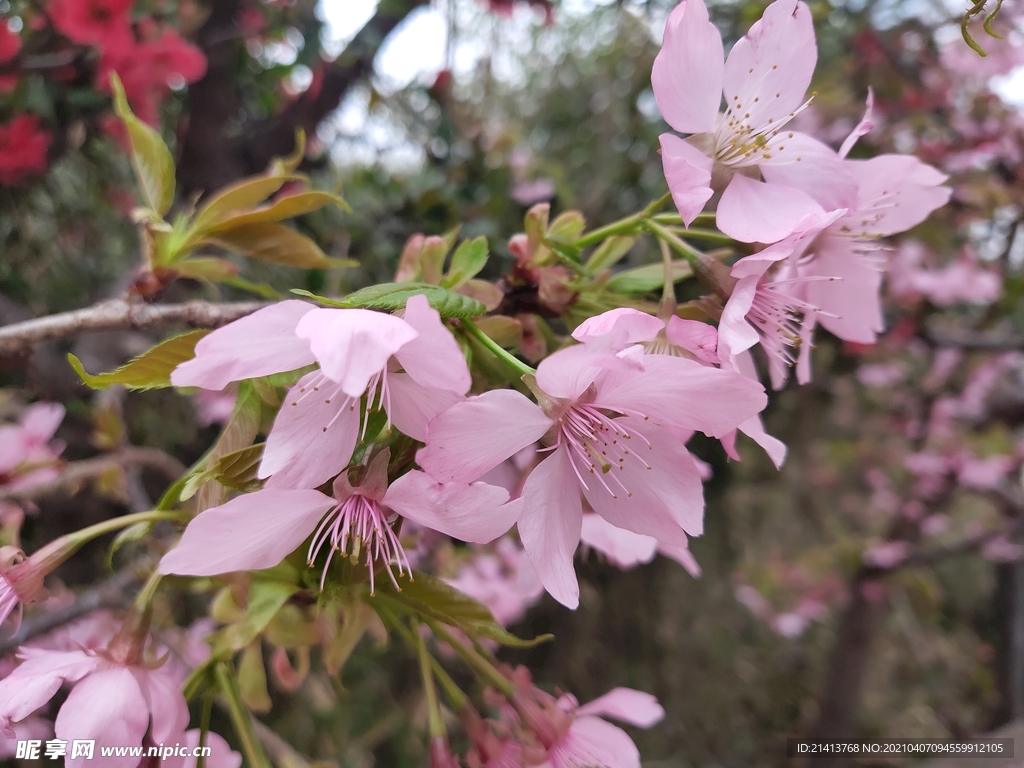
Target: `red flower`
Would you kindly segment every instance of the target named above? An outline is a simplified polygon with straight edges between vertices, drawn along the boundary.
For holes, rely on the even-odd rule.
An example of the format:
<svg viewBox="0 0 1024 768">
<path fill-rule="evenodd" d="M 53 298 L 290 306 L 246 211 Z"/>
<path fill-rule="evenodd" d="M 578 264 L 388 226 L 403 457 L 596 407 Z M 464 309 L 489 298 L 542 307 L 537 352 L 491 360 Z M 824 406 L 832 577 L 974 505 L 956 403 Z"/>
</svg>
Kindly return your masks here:
<svg viewBox="0 0 1024 768">
<path fill-rule="evenodd" d="M 47 151 L 51 142 L 51 133 L 40 128 L 37 115 L 22 114 L 0 127 L 0 185 L 12 186 L 18 184 L 27 177 L 45 170 Z"/>
<path fill-rule="evenodd" d="M 131 106 L 139 118 L 152 125 L 159 123 L 159 104 L 171 91 L 172 87 L 196 81 L 205 75 L 207 59 L 200 50 L 170 30 L 165 29 L 161 31 L 141 25 L 143 34 L 149 36 L 149 40 L 105 51 L 97 76 L 97 87 L 106 92 L 110 92 L 110 73 L 116 71 L 121 79 Z"/>
<path fill-rule="evenodd" d="M 49 12 L 55 27 L 73 41 L 85 44 L 94 44 L 102 48 L 117 48 L 131 43 L 131 34 L 129 14 L 134 0 L 51 0 Z"/>
</svg>

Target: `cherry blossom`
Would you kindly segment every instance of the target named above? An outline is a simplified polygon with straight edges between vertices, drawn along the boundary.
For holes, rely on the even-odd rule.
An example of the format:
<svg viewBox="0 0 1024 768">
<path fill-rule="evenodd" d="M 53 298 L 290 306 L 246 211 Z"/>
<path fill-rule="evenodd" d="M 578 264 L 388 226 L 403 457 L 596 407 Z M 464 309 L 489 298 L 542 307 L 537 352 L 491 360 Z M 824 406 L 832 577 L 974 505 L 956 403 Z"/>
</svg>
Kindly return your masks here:
<svg viewBox="0 0 1024 768">
<path fill-rule="evenodd" d="M 798 0 L 775 0 L 724 60 L 721 35 L 710 21 L 703 0 L 683 0 L 668 18 L 663 46 L 654 63 L 652 85 L 661 114 L 674 130 L 692 136 L 685 140 L 673 134 L 661 135 L 663 165 L 671 193 L 685 223 L 689 225 L 716 191 L 723 191 L 717 213 L 717 226 L 728 236 L 747 242 L 773 242 L 787 236 L 804 216 L 821 211 L 821 205 L 799 187 L 810 187 L 824 193 L 826 210 L 838 208 L 848 179 L 838 157 L 830 148 L 807 135 L 785 129 L 786 123 L 807 105 L 804 99 L 818 57 L 810 11 Z M 760 171 L 765 183 L 746 175 Z M 726 112 L 719 113 L 724 93 Z"/>
<path fill-rule="evenodd" d="M 482 483 L 437 482 L 421 472 L 412 470 L 388 485 L 387 470 L 390 452 L 387 448 L 376 455 L 358 485 L 352 485 L 344 472 L 335 479 L 332 497 L 315 490 L 266 489 L 241 496 L 200 514 L 188 525 L 177 547 L 162 558 L 159 571 L 166 574 L 205 575 L 268 568 L 278 564 L 312 534 L 306 560 L 311 567 L 325 547 L 327 551 L 321 579 L 322 589 L 334 554 L 342 553 L 356 563 L 363 556 L 373 592 L 376 566 L 381 565 L 397 586 L 394 570 L 411 575 L 411 566 L 392 523 L 400 516 L 465 541 L 487 543 L 509 530 L 519 515 L 519 502 L 509 503 L 506 490 Z"/>
<path fill-rule="evenodd" d="M 261 478 L 271 477 L 270 488 L 314 488 L 335 475 L 349 461 L 364 421 L 360 412 L 360 400 L 365 393 L 370 404 L 377 402 L 397 428 L 414 439 L 424 439 L 427 421 L 462 398 L 471 385 L 469 371 L 459 346 L 424 296 L 416 295 L 408 300 L 404 318 L 362 309 L 320 309 L 301 301 L 284 301 L 227 325 L 200 340 L 193 359 L 177 367 L 170 378 L 175 385 L 221 390 L 230 382 L 304 368 L 316 362 L 320 367 L 304 376 L 290 389 L 270 431 L 259 472 Z"/>
<path fill-rule="evenodd" d="M 523 504 L 518 530 L 525 548 L 547 591 L 569 608 L 578 605 L 578 586 L 572 562 L 582 526 L 581 492 L 592 508 L 615 526 L 654 537 L 666 545 L 687 546 L 687 533 L 698 536 L 703 530 L 703 495 L 700 473 L 674 430 L 695 429 L 717 437 L 729 432 L 759 412 L 767 401 L 760 384 L 732 372 L 706 367 L 692 360 L 662 355 L 619 357 L 614 352 L 581 345 L 558 351 L 544 360 L 538 369 L 534 388 L 541 405 L 512 390 L 492 390 L 453 406 L 429 423 L 426 447 L 418 452 L 417 460 L 426 471 L 439 480 L 471 482 L 517 452 L 543 438 L 549 454 L 527 477 L 521 496 Z"/>
</svg>

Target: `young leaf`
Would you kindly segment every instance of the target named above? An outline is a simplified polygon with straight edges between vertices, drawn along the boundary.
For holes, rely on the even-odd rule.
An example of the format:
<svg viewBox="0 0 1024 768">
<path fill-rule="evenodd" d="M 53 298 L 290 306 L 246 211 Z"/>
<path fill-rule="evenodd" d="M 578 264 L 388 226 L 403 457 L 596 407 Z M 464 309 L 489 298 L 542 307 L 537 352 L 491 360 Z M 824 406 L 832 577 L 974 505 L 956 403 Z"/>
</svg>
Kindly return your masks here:
<svg viewBox="0 0 1024 768">
<path fill-rule="evenodd" d="M 195 257 L 174 263 L 174 268 L 181 277 L 204 280 L 212 282 L 223 282 L 235 278 L 240 270 L 238 265 L 225 259 L 214 257 Z"/>
<path fill-rule="evenodd" d="M 330 268 L 332 263 L 312 240 L 296 231 L 278 223 L 270 222 L 245 224 L 227 229 L 220 230 L 209 237 L 206 241 L 240 253 L 249 257 L 297 268 Z"/>
<path fill-rule="evenodd" d="M 237 676 L 242 700 L 250 710 L 259 713 L 265 713 L 270 711 L 272 704 L 267 687 L 267 682 L 262 650 L 262 643 L 256 639 L 245 648 L 238 663 Z"/>
<path fill-rule="evenodd" d="M 208 225 L 203 232 L 204 237 L 223 230 L 246 225 L 280 221 L 308 213 L 333 204 L 347 211 L 351 210 L 343 199 L 333 194 L 321 191 L 307 191 L 279 198 L 269 205 L 246 211 L 233 212 Z"/>
<path fill-rule="evenodd" d="M 448 288 L 456 288 L 462 285 L 475 276 L 484 268 L 488 259 L 488 245 L 485 237 L 481 236 L 470 240 L 463 241 L 454 254 L 447 274 L 441 282 L 442 286 Z"/>
<path fill-rule="evenodd" d="M 226 651 L 238 651 L 245 647 L 257 637 L 287 601 L 299 588 L 295 585 L 282 582 L 256 579 L 252 582 L 249 589 L 248 604 L 245 619 L 238 623 L 230 625 L 217 632 L 212 643 L 212 655 L 219 655 Z"/>
<path fill-rule="evenodd" d="M 111 80 L 114 96 L 114 110 L 125 125 L 132 148 L 132 161 L 148 207 L 161 217 L 165 215 L 173 203 L 175 188 L 174 163 L 170 152 L 157 131 L 144 123 L 133 114 L 128 104 L 123 86 L 117 74 L 112 72 Z"/>
<path fill-rule="evenodd" d="M 606 285 L 607 290 L 618 293 L 645 293 L 662 287 L 664 283 L 664 264 L 656 263 L 624 271 L 614 275 Z M 681 260 L 671 263 L 675 283 L 692 276 L 692 270 L 688 262 Z"/>
<path fill-rule="evenodd" d="M 105 389 L 114 384 L 121 384 L 131 389 L 144 390 L 171 386 L 170 374 L 179 364 L 193 358 L 196 343 L 211 331 L 197 330 L 167 339 L 114 371 L 95 375 L 87 373 L 79 359 L 69 352 L 68 357 L 70 363 L 86 385 L 94 389 Z"/>
<path fill-rule="evenodd" d="M 303 177 L 295 175 L 268 174 L 244 179 L 223 189 L 212 197 L 197 213 L 189 230 L 188 242 L 195 242 L 201 239 L 221 222 L 233 215 L 249 211 L 277 192 L 288 181 L 301 181 Z"/>
<path fill-rule="evenodd" d="M 443 318 L 457 318 L 468 319 L 485 314 L 487 308 L 480 301 L 435 285 L 420 283 L 386 283 L 369 287 L 348 295 L 345 300 L 346 306 L 393 310 L 403 309 L 411 296 L 419 294 L 425 295 L 429 303 Z"/>
<path fill-rule="evenodd" d="M 252 492 L 262 487 L 262 481 L 257 478 L 257 473 L 263 454 L 264 444 L 260 443 L 231 452 L 219 457 L 204 471 L 189 476 L 181 495 L 181 500 L 188 500 L 204 483 L 214 480 L 229 488 L 245 492 Z"/>
<path fill-rule="evenodd" d="M 626 255 L 635 242 L 635 238 L 624 236 L 614 236 L 608 238 L 597 248 L 591 253 L 586 262 L 586 266 L 595 274 L 614 265 Z"/>
<path fill-rule="evenodd" d="M 506 645 L 520 647 L 529 647 L 551 639 L 551 635 L 543 635 L 531 640 L 523 640 L 510 633 L 498 624 L 490 610 L 482 603 L 438 579 L 418 571 L 413 579 L 400 579 L 401 590 L 396 592 L 389 583 L 383 588 L 387 590 L 368 598 L 368 603 L 373 607 L 377 601 L 383 601 L 386 606 L 404 613 L 411 612 L 443 623 L 459 629 L 474 638 L 485 637 Z"/>
</svg>

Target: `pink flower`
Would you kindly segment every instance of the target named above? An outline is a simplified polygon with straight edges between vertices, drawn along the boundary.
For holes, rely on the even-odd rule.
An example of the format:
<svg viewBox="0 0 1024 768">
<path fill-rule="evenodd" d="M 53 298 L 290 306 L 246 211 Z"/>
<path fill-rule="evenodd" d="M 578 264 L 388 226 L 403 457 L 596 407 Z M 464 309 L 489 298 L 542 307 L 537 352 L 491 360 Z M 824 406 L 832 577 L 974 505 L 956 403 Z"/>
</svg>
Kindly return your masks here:
<svg viewBox="0 0 1024 768">
<path fill-rule="evenodd" d="M 210 748 L 210 754 L 206 757 L 205 764 L 206 768 L 241 768 L 242 762 L 242 755 L 233 750 L 225 739 L 216 733 L 208 730 L 205 745 Z M 190 749 L 190 753 L 199 745 L 201 733 L 200 729 L 191 729 L 185 732 L 185 743 Z M 190 756 L 185 758 L 180 768 L 196 768 L 199 758 Z"/>
<path fill-rule="evenodd" d="M 523 750 L 526 764 L 546 768 L 640 768 L 640 755 L 631 738 L 624 731 L 601 718 L 608 717 L 647 729 L 664 718 L 664 711 L 653 695 L 627 688 L 617 688 L 583 706 L 570 694 L 556 699 L 534 687 L 530 693 L 518 693 L 513 696 L 513 703 L 524 724 L 531 729 L 540 747 L 526 746 Z"/>
<path fill-rule="evenodd" d="M 923 297 L 936 306 L 943 307 L 953 306 L 959 303 L 983 305 L 997 301 L 1002 294 L 1002 278 L 997 272 L 982 268 L 975 257 L 967 252 L 962 253 L 956 260 L 946 266 L 937 268 L 927 265 L 924 247 L 919 242 L 904 243 L 896 252 L 892 260 L 889 277 L 889 291 L 898 298 L 917 299 Z"/>
<path fill-rule="evenodd" d="M 37 116 L 28 113 L 19 115 L 8 122 L 0 126 L 0 185 L 15 186 L 32 176 L 45 171 L 47 163 L 47 154 L 52 138 L 50 132 L 41 128 Z"/>
<path fill-rule="evenodd" d="M 55 651 L 23 647 L 18 653 L 23 662 L 8 676 L 0 682 L 0 731 L 10 738 L 14 731 L 13 725 L 23 721 L 48 702 L 66 682 L 72 684 L 72 690 L 58 712 L 55 724 L 55 737 L 69 742 L 75 739 L 93 739 L 101 746 L 142 746 L 144 738 L 148 744 L 184 742 L 189 716 L 188 709 L 177 680 L 164 667 L 120 660 L 109 652 L 89 650 Z M 137 768 L 141 759 L 137 757 L 104 757 L 104 766 L 111 768 Z M 69 758 L 65 761 L 68 768 L 86 768 L 92 764 L 83 757 Z"/>
<path fill-rule="evenodd" d="M 496 541 L 493 553 L 483 552 L 478 554 L 462 566 L 456 578 L 447 580 L 452 586 L 486 605 L 500 625 L 507 627 L 521 620 L 530 606 L 543 594 L 544 589 L 525 551 L 510 538 L 506 537 Z"/>
<path fill-rule="evenodd" d="M 691 136 L 686 141 L 670 133 L 660 136 L 664 171 L 675 202 L 685 222 L 689 225 L 716 191 L 724 189 L 717 213 L 717 225 L 728 236 L 747 242 L 774 242 L 785 237 L 804 216 L 822 211 L 818 203 L 801 188 L 811 187 L 827 194 L 826 210 L 840 207 L 848 183 L 838 157 L 829 147 L 806 135 L 784 129 L 785 124 L 810 103 L 803 100 L 818 59 L 811 16 L 807 6 L 796 0 L 775 0 L 724 60 L 721 35 L 710 21 L 703 0 L 684 0 L 668 18 L 663 46 L 654 63 L 651 82 L 661 114 L 674 130 Z M 753 169 L 759 170 L 766 184 L 746 175 Z M 724 92 L 726 113 L 718 113 Z"/>
<path fill-rule="evenodd" d="M 718 352 L 718 331 L 708 324 L 672 316 L 665 322 L 634 309 L 619 308 L 585 320 L 573 333 L 573 337 L 582 342 L 609 346 L 620 353 L 631 344 L 641 344 L 645 354 L 659 354 L 692 359 L 706 366 L 721 364 Z M 756 415 L 736 428 L 760 444 L 778 468 L 785 461 L 786 445 L 766 433 L 760 415 Z M 735 448 L 736 431 L 723 435 L 721 441 L 730 458 L 741 460 Z M 753 380 L 757 378 L 749 357 L 738 361 L 737 370 Z M 707 465 L 701 462 L 697 465 L 703 480 L 709 477 Z M 692 436 L 691 432 L 676 434 L 685 443 Z"/>
<path fill-rule="evenodd" d="M 196 345 L 196 358 L 177 367 L 170 378 L 175 385 L 220 390 L 230 382 L 294 370 L 318 363 L 319 369 L 305 375 L 288 393 L 269 433 L 258 477 L 272 477 L 268 486 L 274 488 L 316 487 L 335 475 L 350 459 L 361 429 L 360 400 L 365 393 L 371 406 L 375 401 L 400 431 L 418 440 L 424 439 L 428 420 L 461 399 L 470 387 L 470 372 L 457 342 L 424 297 L 418 294 L 408 300 L 404 318 L 364 309 L 319 309 L 300 301 L 286 301 L 261 310 L 209 334 Z"/>
<path fill-rule="evenodd" d="M 676 560 L 695 578 L 700 576 L 701 568 L 687 547 L 660 545 L 655 538 L 638 534 L 613 526 L 597 514 L 585 513 L 582 519 L 581 542 L 603 554 L 609 562 L 623 570 L 629 569 L 641 564 L 651 562 L 657 552 Z"/>
<path fill-rule="evenodd" d="M 582 528 L 581 492 L 593 509 L 614 525 L 653 537 L 668 545 L 686 546 L 686 534 L 698 535 L 702 532 L 703 496 L 700 474 L 674 429 L 694 429 L 719 437 L 762 410 L 766 401 L 762 386 L 740 375 L 672 356 L 627 354 L 625 358 L 584 344 L 557 351 L 539 365 L 535 385 L 540 407 L 513 390 L 493 390 L 454 405 L 428 424 L 426 446 L 416 455 L 420 465 L 434 477 L 444 481 L 472 481 L 523 448 L 543 438 L 550 453 L 527 477 L 521 496 L 523 504 L 518 526 L 521 540 L 545 588 L 559 601 L 572 608 L 578 604 L 578 586 L 572 562 Z"/>
<path fill-rule="evenodd" d="M 268 568 L 278 564 L 313 533 L 306 560 L 311 567 L 324 547 L 328 550 L 320 584 L 322 589 L 335 552 L 343 553 L 356 563 L 363 553 L 373 592 L 375 567 L 381 565 L 395 583 L 394 566 L 400 574 L 412 571 L 393 524 L 398 515 L 464 541 L 483 543 L 493 540 L 510 529 L 519 513 L 519 502 L 507 503 L 507 491 L 481 483 L 438 483 L 420 471 L 410 471 L 388 485 L 387 470 L 391 452 L 386 448 L 371 461 L 359 485 L 353 486 L 344 472 L 334 480 L 333 497 L 314 490 L 266 489 L 234 498 L 226 504 L 204 511 L 189 523 L 177 547 L 164 556 L 158 569 L 164 574 L 207 575 Z"/>
</svg>

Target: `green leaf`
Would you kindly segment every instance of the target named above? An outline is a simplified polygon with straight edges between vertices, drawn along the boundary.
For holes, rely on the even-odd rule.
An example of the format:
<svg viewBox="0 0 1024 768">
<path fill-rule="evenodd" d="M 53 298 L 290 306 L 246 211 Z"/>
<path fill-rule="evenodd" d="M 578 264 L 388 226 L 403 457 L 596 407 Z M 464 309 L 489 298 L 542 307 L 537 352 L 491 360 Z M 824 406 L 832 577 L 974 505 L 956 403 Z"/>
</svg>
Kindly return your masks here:
<svg viewBox="0 0 1024 768">
<path fill-rule="evenodd" d="M 371 607 L 365 603 L 356 601 L 344 604 L 342 608 L 341 632 L 337 632 L 337 622 L 331 622 L 336 633 L 326 645 L 324 655 L 324 665 L 330 675 L 334 676 L 341 670 L 369 626 L 373 611 Z"/>
<path fill-rule="evenodd" d="M 663 286 L 665 269 L 663 264 L 657 263 L 623 271 L 613 276 L 606 285 L 607 290 L 618 293 L 643 293 L 655 290 Z M 684 260 L 672 261 L 672 268 L 674 283 L 692 277 L 692 270 L 688 262 Z"/>
<path fill-rule="evenodd" d="M 346 202 L 336 195 L 321 191 L 307 191 L 279 198 L 269 205 L 247 211 L 230 214 L 223 217 L 207 226 L 204 232 L 204 236 L 209 234 L 244 225 L 281 221 L 311 212 L 330 205 L 334 205 L 346 211 L 352 211 Z"/>
<path fill-rule="evenodd" d="M 343 308 L 351 308 L 352 305 L 343 300 L 333 299 L 316 294 L 304 289 L 290 289 L 291 293 L 301 296 L 306 297 L 328 306 Z"/>
<path fill-rule="evenodd" d="M 635 239 L 627 236 L 612 236 L 603 241 L 600 246 L 591 253 L 586 262 L 586 266 L 593 272 L 597 273 L 612 266 L 622 259 L 634 245 Z"/>
<path fill-rule="evenodd" d="M 417 572 L 413 579 L 399 578 L 401 590 L 396 592 L 389 582 L 376 596 L 367 597 L 367 601 L 372 607 L 377 599 L 405 613 L 412 612 L 460 629 L 472 638 L 489 638 L 505 645 L 519 647 L 531 647 L 551 639 L 552 635 L 543 635 L 531 640 L 523 640 L 510 633 L 498 624 L 490 610 L 481 602 L 461 592 L 445 582 L 426 574 Z"/>
<path fill-rule="evenodd" d="M 453 255 L 449 269 L 441 284 L 444 288 L 457 288 L 478 274 L 486 265 L 488 258 L 488 244 L 485 237 L 481 236 L 470 240 L 463 241 Z"/>
<path fill-rule="evenodd" d="M 585 218 L 581 212 L 577 211 L 565 211 L 553 220 L 547 229 L 547 236 L 558 240 L 573 241 L 579 238 L 586 226 Z"/>
<path fill-rule="evenodd" d="M 209 468 L 222 457 L 249 447 L 259 432 L 262 412 L 262 404 L 257 388 L 250 382 L 244 381 L 239 384 L 239 391 L 232 414 L 217 440 L 197 467 Z M 201 511 L 222 504 L 226 499 L 226 490 L 221 484 L 204 482 L 196 502 L 197 509 Z"/>
<path fill-rule="evenodd" d="M 196 215 L 189 229 L 189 239 L 198 240 L 224 220 L 236 214 L 249 211 L 277 192 L 286 183 L 292 181 L 301 181 L 304 177 L 292 174 L 270 173 L 261 176 L 249 177 L 224 188 L 209 199 Z"/>
<path fill-rule="evenodd" d="M 267 687 L 267 681 L 261 642 L 257 640 L 247 645 L 238 662 L 237 674 L 239 685 L 239 690 L 242 700 L 249 709 L 258 713 L 265 713 L 270 711 L 272 704 Z"/>
<path fill-rule="evenodd" d="M 181 277 L 204 280 L 212 282 L 226 282 L 236 277 L 239 272 L 239 266 L 231 261 L 222 258 L 212 257 L 195 257 L 176 262 L 173 268 Z"/>
<path fill-rule="evenodd" d="M 153 521 L 143 521 L 123 529 L 118 533 L 112 542 L 108 550 L 107 559 L 107 565 L 112 568 L 114 555 L 125 544 L 129 542 L 141 540 L 151 532 L 155 524 Z"/>
<path fill-rule="evenodd" d="M 68 360 L 85 384 L 94 389 L 104 389 L 115 384 L 120 384 L 134 390 L 144 390 L 171 386 L 170 374 L 178 365 L 194 357 L 194 349 L 197 342 L 211 331 L 197 330 L 167 339 L 114 371 L 95 375 L 87 373 L 79 359 L 73 354 L 68 353 Z"/>
<path fill-rule="evenodd" d="M 214 480 L 229 488 L 244 492 L 250 492 L 260 489 L 264 483 L 256 476 L 263 454 L 264 442 L 231 452 L 219 457 L 204 471 L 190 476 L 181 494 L 181 500 L 188 500 L 204 483 Z"/>
<path fill-rule="evenodd" d="M 256 639 L 290 597 L 300 589 L 297 585 L 277 581 L 257 580 L 252 581 L 249 590 L 246 617 L 240 622 L 228 626 L 217 632 L 212 643 L 213 649 L 212 654 L 216 656 L 228 651 L 239 651 Z"/>
<path fill-rule="evenodd" d="M 482 302 L 438 286 L 421 283 L 387 283 L 368 287 L 347 296 L 344 305 L 348 306 L 390 310 L 404 309 L 408 299 L 414 295 L 425 295 L 430 305 L 444 318 L 457 318 L 468 319 L 485 314 L 486 308 Z"/>
<path fill-rule="evenodd" d="M 165 215 L 173 202 L 175 190 L 174 162 L 171 154 L 158 132 L 138 119 L 132 112 L 129 106 L 122 83 L 116 73 L 111 73 L 111 81 L 114 97 L 114 110 L 126 127 L 132 148 L 132 161 L 148 207 L 161 217 Z"/>
<path fill-rule="evenodd" d="M 208 237 L 204 241 L 235 251 L 251 258 L 299 268 L 329 268 L 333 265 L 316 243 L 309 238 L 290 228 L 276 222 L 264 222 L 247 224 L 220 230 Z"/>
</svg>

